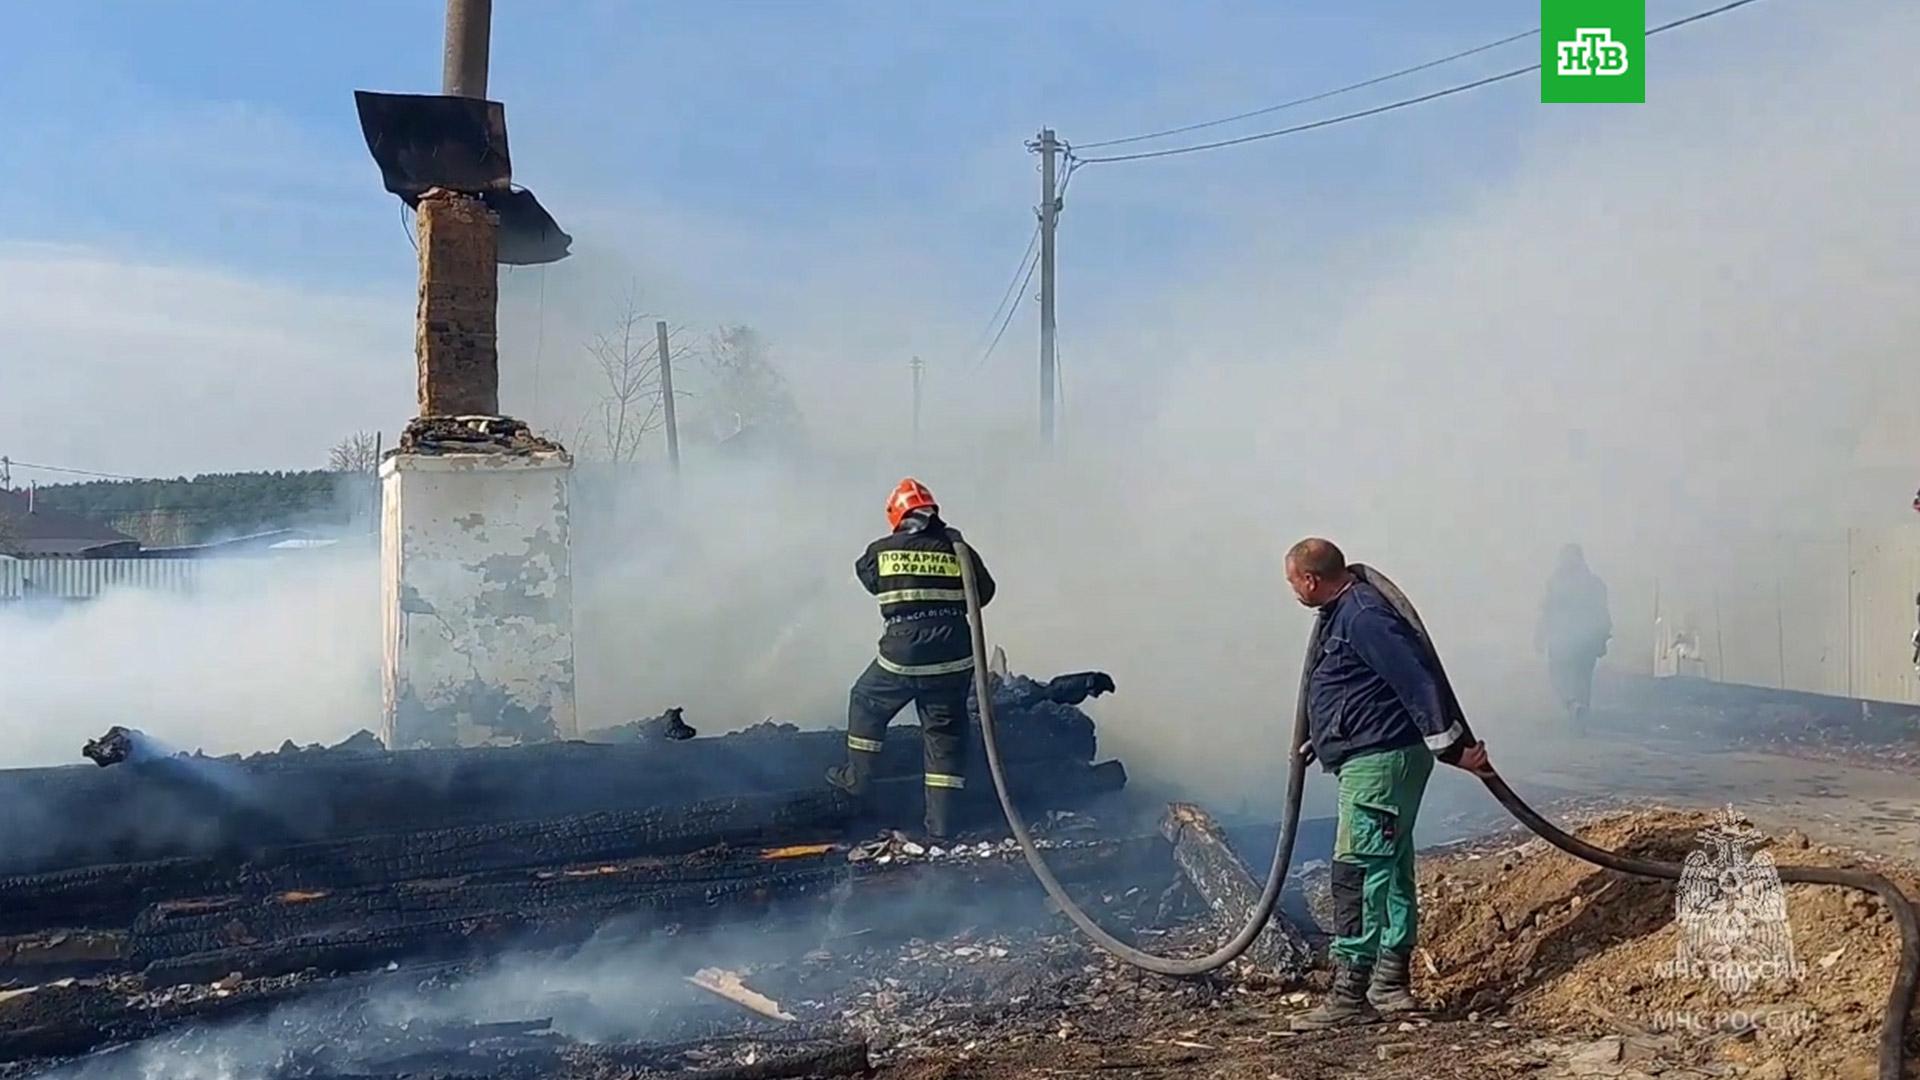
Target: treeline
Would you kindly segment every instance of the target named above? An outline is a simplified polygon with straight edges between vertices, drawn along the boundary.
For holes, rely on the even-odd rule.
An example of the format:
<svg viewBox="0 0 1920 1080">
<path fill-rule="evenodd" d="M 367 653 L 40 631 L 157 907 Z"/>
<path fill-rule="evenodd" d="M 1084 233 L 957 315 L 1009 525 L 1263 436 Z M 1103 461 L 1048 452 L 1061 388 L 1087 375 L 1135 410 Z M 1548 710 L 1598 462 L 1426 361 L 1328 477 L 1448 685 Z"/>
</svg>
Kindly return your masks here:
<svg viewBox="0 0 1920 1080">
<path fill-rule="evenodd" d="M 205 474 L 189 479 L 104 480 L 38 487 L 36 497 L 40 504 L 104 523 L 152 547 L 194 544 L 283 528 L 342 526 L 368 513 L 375 497 L 371 475 L 312 470 L 306 471 Z"/>
</svg>

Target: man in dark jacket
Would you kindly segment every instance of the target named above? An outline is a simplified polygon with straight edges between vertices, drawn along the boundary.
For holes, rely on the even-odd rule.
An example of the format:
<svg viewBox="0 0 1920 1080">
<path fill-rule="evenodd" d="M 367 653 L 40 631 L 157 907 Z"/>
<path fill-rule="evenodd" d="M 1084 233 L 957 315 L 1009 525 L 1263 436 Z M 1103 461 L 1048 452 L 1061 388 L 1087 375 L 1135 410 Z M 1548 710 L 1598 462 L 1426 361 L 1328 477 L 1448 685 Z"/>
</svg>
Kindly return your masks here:
<svg viewBox="0 0 1920 1080">
<path fill-rule="evenodd" d="M 877 656 L 852 687 L 849 707 L 848 762 L 829 771 L 829 783 L 861 799 L 868 793 L 875 756 L 882 750 L 888 724 L 908 703 L 914 703 L 922 725 L 926 831 L 933 837 L 948 837 L 954 832 L 959 794 L 964 788 L 968 692 L 972 681 L 973 655 L 960 567 L 953 544 L 961 535 L 942 520 L 930 490 L 910 477 L 901 481 L 886 504 L 891 533 L 871 543 L 855 564 L 855 574 L 879 604 L 884 623 Z M 982 607 L 992 599 L 996 586 L 976 552 L 972 567 Z"/>
<path fill-rule="evenodd" d="M 1417 925 L 1413 832 L 1434 758 L 1480 774 L 1487 768 L 1485 748 L 1471 740 L 1419 634 L 1379 591 L 1352 574 L 1341 551 L 1329 541 L 1309 538 L 1295 545 L 1286 557 L 1286 576 L 1301 604 L 1318 609 L 1317 650 L 1306 678 L 1309 745 L 1298 749 L 1338 777 L 1338 820 L 1331 882 L 1337 935 L 1330 947 L 1336 973 L 1329 995 L 1317 1008 L 1292 1022 L 1297 1031 L 1379 1019 L 1378 1012 L 1405 1012 L 1417 1007 L 1410 991 L 1410 961 Z"/>
</svg>

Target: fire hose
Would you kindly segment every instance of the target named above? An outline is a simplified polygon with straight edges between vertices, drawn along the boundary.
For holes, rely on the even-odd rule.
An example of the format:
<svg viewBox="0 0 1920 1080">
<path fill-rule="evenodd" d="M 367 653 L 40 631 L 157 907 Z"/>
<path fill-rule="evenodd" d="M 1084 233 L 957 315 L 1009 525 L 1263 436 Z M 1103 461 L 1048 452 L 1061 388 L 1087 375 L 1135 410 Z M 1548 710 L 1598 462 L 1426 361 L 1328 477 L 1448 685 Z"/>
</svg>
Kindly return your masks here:
<svg viewBox="0 0 1920 1080">
<path fill-rule="evenodd" d="M 1104 929 L 1075 902 L 1048 867 L 1011 796 L 999 747 L 988 675 L 988 648 L 971 553 L 964 541 L 955 541 L 973 649 L 975 688 L 990 774 L 1008 825 L 1034 875 L 1063 914 L 1095 945 L 1133 966 L 1166 976 L 1193 977 L 1219 969 L 1241 956 L 1267 927 L 1283 891 L 1297 835 L 1308 757 L 1303 753 L 1308 733 L 1305 689 L 1316 650 L 1310 642 L 1302 674 L 1289 747 L 1289 771 L 1285 805 L 1275 852 L 1261 895 L 1238 932 L 1222 946 L 1204 956 L 1185 958 L 1156 955 L 1123 942 Z M 1781 882 L 1833 885 L 1874 893 L 1887 906 L 1901 934 L 1900 963 L 1887 998 L 1879 1043 L 1878 1080 L 1903 1080 L 1907 1026 L 1920 978 L 1920 921 L 1911 902 L 1891 880 L 1870 871 L 1783 864 L 1776 868 Z M 1531 807 L 1490 767 L 1478 777 L 1501 806 L 1536 835 L 1569 855 L 1603 868 L 1635 876 L 1678 882 L 1684 867 L 1675 863 L 1638 858 L 1601 848 L 1562 830 Z M 1414 628 L 1445 682 L 1444 671 L 1420 618 L 1402 592 L 1377 571 L 1355 565 L 1354 570 L 1377 588 Z M 1465 740 L 1474 741 L 1462 720 Z"/>
</svg>

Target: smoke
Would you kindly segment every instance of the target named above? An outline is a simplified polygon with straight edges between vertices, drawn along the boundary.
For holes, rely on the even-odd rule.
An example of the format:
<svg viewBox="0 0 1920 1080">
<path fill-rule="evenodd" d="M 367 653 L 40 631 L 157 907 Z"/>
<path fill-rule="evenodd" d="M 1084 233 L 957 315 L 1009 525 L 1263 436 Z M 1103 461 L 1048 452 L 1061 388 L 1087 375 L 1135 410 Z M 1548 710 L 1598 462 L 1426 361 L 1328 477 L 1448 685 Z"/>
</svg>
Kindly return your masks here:
<svg viewBox="0 0 1920 1080">
<path fill-rule="evenodd" d="M 1474 710 L 1497 737 L 1540 725 L 1547 714 L 1507 681 L 1528 660 L 1531 617 L 1556 546 L 1579 539 L 1620 595 L 1662 570 L 1673 578 L 1725 572 L 1725 538 L 1859 524 L 1857 436 L 1914 387 L 1902 355 L 1917 322 L 1892 285 L 1914 280 L 1916 227 L 1898 178 L 1916 163 L 1912 145 L 1885 137 L 1918 86 L 1890 43 L 1915 26 L 1911 11 L 1887 14 L 1886 25 L 1806 32 L 1795 55 L 1732 29 L 1710 51 L 1742 58 L 1694 78 L 1661 76 L 1646 109 L 1553 114 L 1511 174 L 1404 236 L 1393 255 L 1346 282 L 1344 302 L 1324 316 L 1286 302 L 1289 267 L 1269 238 L 1187 298 L 1182 324 L 1227 328 L 1188 341 L 1143 429 L 1081 449 L 1047 485 L 1075 493 L 1071 532 L 1096 538 L 1021 567 L 1026 589 L 1009 591 L 1021 614 L 1001 631 L 1094 647 L 1131 667 L 1153 657 L 1123 699 L 1143 734 L 1176 718 L 1180 737 L 1151 744 L 1200 776 L 1286 716 L 1305 622 L 1278 579 L 1278 553 L 1298 535 L 1323 533 L 1396 577 L 1422 607 Z M 1886 515 L 1904 513 L 1905 493 L 1880 491 Z M 1741 74 L 1754 55 L 1769 57 L 1765 76 Z M 1090 558 L 1105 543 L 1133 562 Z M 1127 386 L 1102 387 L 1125 403 Z"/>
<path fill-rule="evenodd" d="M 1224 799 L 1273 788 L 1308 622 L 1280 581 L 1280 553 L 1298 536 L 1322 533 L 1395 577 L 1424 609 L 1472 712 L 1499 749 L 1548 722 L 1543 677 L 1531 652 L 1532 616 L 1557 547 L 1578 540 L 1613 587 L 1623 644 L 1640 635 L 1652 582 L 1762 569 L 1730 539 L 1894 520 L 1909 494 L 1876 468 L 1920 449 L 1914 434 L 1884 435 L 1915 388 L 1904 357 L 1918 318 L 1901 299 L 1920 269 L 1906 177 L 1920 151 L 1894 136 L 1919 85 L 1900 48 L 1920 26 L 1912 10 L 1859 4 L 1845 21 L 1787 9 L 1658 40 L 1646 107 L 1541 110 L 1510 165 L 1486 164 L 1478 189 L 1436 193 L 1426 213 L 1361 232 L 1319 281 L 1292 248 L 1293 221 L 1312 206 L 1240 206 L 1241 239 L 1212 273 L 1166 283 L 1155 321 L 1179 329 L 1142 334 L 1117 311 L 1111 333 L 1081 315 L 1068 444 L 1049 458 L 1030 443 L 1026 384 L 944 385 L 939 421 L 918 450 L 901 437 L 902 391 L 835 364 L 793 363 L 788 374 L 813 393 L 830 384 L 872 420 L 815 432 L 854 464 L 691 476 L 654 530 L 634 534 L 630 585 L 589 600 L 581 673 L 621 665 L 622 696 L 734 713 L 801 712 L 828 718 L 867 654 L 876 624 L 848 564 L 881 525 L 879 505 L 890 482 L 909 470 L 929 482 L 1003 583 L 988 628 L 1023 670 L 1110 669 L 1121 693 L 1096 707 L 1105 742 L 1138 772 L 1178 776 Z M 1075 184 L 1082 220 L 1117 174 L 1091 170 Z M 1012 405 L 973 408 L 987 393 Z"/>
<path fill-rule="evenodd" d="M 379 713 L 378 580 L 372 557 L 316 555 L 296 560 L 213 560 L 202 566 L 201 586 L 191 595 L 129 589 L 76 605 L 0 605 L 0 766 L 76 763 L 83 743 L 115 724 L 139 729 L 167 745 L 222 753 L 276 748 L 282 741 L 333 742 L 361 728 L 377 728 Z"/>
<path fill-rule="evenodd" d="M 437 975 L 427 968 L 396 972 L 364 989 L 294 1001 L 242 1022 L 197 1025 L 86 1058 L 50 1074 L 65 1080 L 105 1080 L 130 1077 L 224 1080 L 315 1073 L 344 1075 L 410 1073 L 438 1052 L 437 1063 L 461 1061 L 469 1041 L 480 1036 L 466 1025 L 551 1021 L 542 1031 L 583 1043 L 668 1040 L 750 1029 L 746 1013 L 689 985 L 686 978 L 704 966 L 793 957 L 820 943 L 819 930 L 692 933 L 680 937 L 639 940 L 617 922 L 578 948 L 544 952 L 510 952 L 493 963 Z"/>
</svg>

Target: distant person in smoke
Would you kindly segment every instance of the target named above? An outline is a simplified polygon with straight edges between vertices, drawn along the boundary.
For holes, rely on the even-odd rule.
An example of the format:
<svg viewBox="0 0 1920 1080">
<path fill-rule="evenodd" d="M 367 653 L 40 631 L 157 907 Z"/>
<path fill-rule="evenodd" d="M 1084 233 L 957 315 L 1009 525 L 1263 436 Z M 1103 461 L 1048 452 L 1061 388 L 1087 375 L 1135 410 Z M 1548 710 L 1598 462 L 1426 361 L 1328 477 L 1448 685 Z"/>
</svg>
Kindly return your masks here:
<svg viewBox="0 0 1920 1080">
<path fill-rule="evenodd" d="M 1299 602 L 1318 611 L 1304 691 L 1309 743 L 1295 751 L 1338 777 L 1338 815 L 1331 881 L 1336 936 L 1329 947 L 1336 971 L 1328 995 L 1314 1009 L 1293 1020 L 1292 1028 L 1304 1031 L 1380 1020 L 1380 1014 L 1415 1011 L 1410 965 L 1417 929 L 1414 827 L 1435 758 L 1481 776 L 1489 773 L 1485 745 L 1473 739 L 1428 640 L 1375 581 L 1385 581 L 1363 566 L 1349 566 L 1338 546 L 1312 537 L 1295 545 L 1286 556 L 1285 575 Z"/>
<path fill-rule="evenodd" d="M 1567 543 L 1561 550 L 1555 570 L 1547 584 L 1535 632 L 1535 645 L 1546 657 L 1553 691 L 1569 719 L 1577 725 L 1584 720 L 1591 707 L 1592 687 L 1595 665 L 1607 652 L 1612 630 L 1606 585 L 1587 565 L 1580 545 Z"/>
<path fill-rule="evenodd" d="M 953 544 L 961 535 L 944 522 L 930 490 L 910 477 L 897 484 L 885 507 L 891 533 L 871 543 L 855 564 L 855 575 L 878 602 L 884 623 L 876 656 L 849 693 L 848 762 L 828 771 L 828 783 L 862 800 L 868 797 L 875 757 L 882 751 L 889 722 L 909 703 L 915 704 L 922 726 L 926 832 L 941 839 L 955 832 L 968 743 L 967 701 L 974 663 L 960 565 Z M 983 607 L 992 599 L 996 586 L 976 552 L 972 568 Z"/>
</svg>

